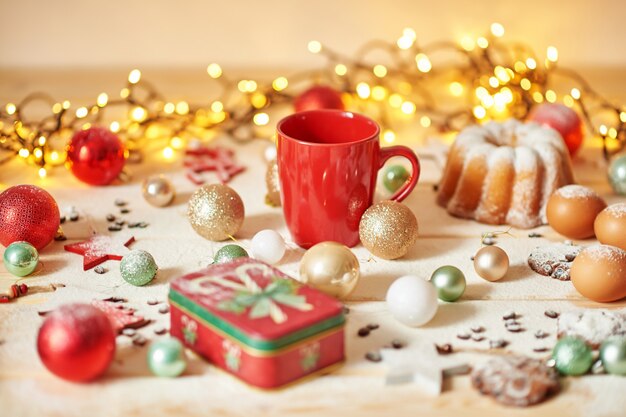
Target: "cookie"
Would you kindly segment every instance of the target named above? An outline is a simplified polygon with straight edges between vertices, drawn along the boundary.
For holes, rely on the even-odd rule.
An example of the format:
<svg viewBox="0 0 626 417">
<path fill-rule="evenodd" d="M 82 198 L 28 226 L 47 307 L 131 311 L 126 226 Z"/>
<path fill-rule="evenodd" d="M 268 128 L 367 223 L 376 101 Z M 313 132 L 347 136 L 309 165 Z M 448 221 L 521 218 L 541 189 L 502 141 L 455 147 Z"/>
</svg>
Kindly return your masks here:
<svg viewBox="0 0 626 417">
<path fill-rule="evenodd" d="M 611 336 L 618 335 L 626 335 L 626 314 L 616 312 L 607 310 L 584 310 L 586 311 L 567 312 L 560 315 L 557 324 L 557 335 L 559 339 L 566 336 L 573 336 L 581 338 L 596 350 L 604 340 Z"/>
<path fill-rule="evenodd" d="M 534 248 L 528 259 L 528 263 L 532 270 L 542 275 L 549 276 L 555 279 L 566 281 L 570 280 L 570 268 L 573 261 L 583 247 L 573 245 L 561 244 L 560 243 Z"/>
<path fill-rule="evenodd" d="M 497 401 L 505 405 L 523 407 L 539 403 L 551 395 L 559 391 L 560 385 L 556 370 L 547 366 L 541 360 L 520 356 L 499 356 L 474 369 L 471 375 L 472 385 L 484 395 L 492 396 Z"/>
</svg>

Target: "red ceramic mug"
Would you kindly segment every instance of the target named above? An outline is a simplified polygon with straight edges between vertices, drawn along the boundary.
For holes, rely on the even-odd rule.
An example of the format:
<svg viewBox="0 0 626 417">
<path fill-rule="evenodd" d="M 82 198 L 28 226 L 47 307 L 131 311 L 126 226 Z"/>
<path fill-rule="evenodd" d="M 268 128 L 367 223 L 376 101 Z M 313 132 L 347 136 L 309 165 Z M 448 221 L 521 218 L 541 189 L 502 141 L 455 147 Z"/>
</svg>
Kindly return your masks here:
<svg viewBox="0 0 626 417">
<path fill-rule="evenodd" d="M 312 110 L 293 114 L 284 118 L 277 124 L 277 160 L 280 184 L 281 200 L 287 225 L 295 242 L 301 247 L 308 248 L 321 241 L 336 241 L 351 247 L 359 243 L 359 222 L 364 211 L 372 204 L 378 171 L 391 156 L 403 156 L 411 162 L 412 173 L 409 179 L 390 199 L 400 202 L 408 196 L 417 183 L 420 173 L 419 160 L 413 151 L 404 146 L 381 148 L 379 142 L 379 126 L 372 120 L 360 114 L 338 110 Z"/>
</svg>

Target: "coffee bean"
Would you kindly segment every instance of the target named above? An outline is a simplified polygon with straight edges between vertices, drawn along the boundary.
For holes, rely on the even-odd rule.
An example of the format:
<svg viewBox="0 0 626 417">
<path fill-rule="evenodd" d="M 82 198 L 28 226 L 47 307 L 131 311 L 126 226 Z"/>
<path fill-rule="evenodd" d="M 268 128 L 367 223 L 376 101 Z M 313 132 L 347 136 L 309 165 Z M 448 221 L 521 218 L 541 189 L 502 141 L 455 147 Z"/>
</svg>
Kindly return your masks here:
<svg viewBox="0 0 626 417">
<path fill-rule="evenodd" d="M 445 344 L 441 345 L 435 344 L 436 349 L 438 353 L 439 354 L 444 355 L 453 353 L 453 349 L 452 345 L 448 343 L 449 344 Z"/>
<path fill-rule="evenodd" d="M 505 326 L 506 330 L 513 333 L 517 333 L 525 331 L 525 329 L 518 323 L 512 323 L 514 324 L 507 325 Z"/>
<path fill-rule="evenodd" d="M 122 330 L 122 334 L 126 336 L 131 337 L 135 336 L 137 333 L 138 332 L 134 329 L 130 328 L 126 328 Z"/>
<path fill-rule="evenodd" d="M 117 198 L 116 200 L 115 198 L 114 204 L 119 207 L 125 206 L 127 203 L 127 202 L 121 199 Z"/>
<path fill-rule="evenodd" d="M 152 306 L 161 303 L 157 300 L 153 299 L 149 299 L 148 301 L 147 299 L 147 304 Z"/>
<path fill-rule="evenodd" d="M 55 235 L 54 240 L 57 241 L 66 241 L 67 239 L 67 237 L 62 233 Z"/>
<path fill-rule="evenodd" d="M 127 223 L 123 220 L 116 220 L 115 223 L 115 225 L 121 227 L 125 225 Z"/>
<path fill-rule="evenodd" d="M 138 227 L 143 229 L 144 228 L 148 227 L 149 223 L 144 222 L 140 222 L 138 226 Z"/>
<path fill-rule="evenodd" d="M 475 333 L 481 333 L 485 330 L 483 326 L 477 325 L 479 326 L 472 326 L 470 330 Z"/>
<path fill-rule="evenodd" d="M 533 348 L 533 351 L 537 353 L 541 353 L 549 351 L 549 348 L 545 347 L 535 347 L 537 348 Z"/>
<path fill-rule="evenodd" d="M 112 214 L 107 214 L 106 219 L 108 222 L 112 222 L 115 221 L 116 217 Z"/>
<path fill-rule="evenodd" d="M 400 349 L 404 347 L 406 345 L 401 340 L 397 339 L 393 339 L 391 342 L 391 347 L 395 349 Z"/>
<path fill-rule="evenodd" d="M 476 334 L 475 333 L 472 337 L 472 340 L 476 342 L 480 342 L 486 339 L 484 338 L 486 337 Z"/>
<path fill-rule="evenodd" d="M 147 343 L 147 339 L 144 337 L 140 335 L 136 335 L 138 336 L 134 337 L 132 343 L 137 346 L 143 346 Z"/>
<path fill-rule="evenodd" d="M 497 349 L 504 348 L 510 343 L 507 341 L 502 339 L 499 339 L 495 340 L 490 340 L 489 345 L 490 348 L 493 349 Z"/>
<path fill-rule="evenodd" d="M 439 185 L 437 184 L 433 184 L 432 189 L 433 187 L 433 191 L 437 192 L 439 189 Z"/>
<path fill-rule="evenodd" d="M 543 237 L 543 235 L 539 233 L 533 232 L 532 232 L 528 234 L 528 237 L 531 238 L 539 238 Z"/>
<path fill-rule="evenodd" d="M 554 319 L 558 318 L 560 314 L 557 312 L 553 310 L 546 310 L 544 313 L 544 315 L 552 319 Z"/>
<path fill-rule="evenodd" d="M 70 221 L 75 222 L 79 220 L 79 214 L 76 212 L 72 212 L 69 217 Z"/>
<path fill-rule="evenodd" d="M 158 310 L 158 312 L 162 314 L 166 314 L 169 313 L 170 310 L 168 305 L 162 305 Z"/>
<path fill-rule="evenodd" d="M 468 333 L 458 333 L 456 337 L 462 340 L 466 340 L 470 339 L 471 335 Z"/>
<path fill-rule="evenodd" d="M 365 327 L 358 329 L 357 335 L 360 337 L 365 337 L 369 335 L 370 334 L 370 330 L 366 327 Z"/>
<path fill-rule="evenodd" d="M 121 226 L 113 225 L 108 227 L 108 231 L 114 232 L 115 231 L 121 231 L 122 229 L 122 227 Z"/>
<path fill-rule="evenodd" d="M 129 222 L 128 225 L 129 228 L 135 228 L 139 227 L 141 223 L 139 222 Z"/>
<path fill-rule="evenodd" d="M 166 333 L 167 333 L 167 329 L 164 327 L 158 327 L 154 329 L 154 333 L 158 335 L 162 335 Z"/>
<path fill-rule="evenodd" d="M 94 268 L 94 272 L 98 274 L 103 274 L 107 272 L 107 270 L 102 266 L 97 266 Z"/>
<path fill-rule="evenodd" d="M 365 359 L 372 362 L 380 362 L 382 361 L 382 357 L 379 351 L 370 351 L 365 354 Z"/>
<path fill-rule="evenodd" d="M 60 224 L 64 224 L 66 220 L 66 217 L 65 216 L 61 216 L 60 219 Z"/>
<path fill-rule="evenodd" d="M 126 208 L 122 208 L 121 210 L 120 208 L 120 213 L 122 214 L 126 214 L 130 213 L 130 210 Z"/>
<path fill-rule="evenodd" d="M 371 323 L 366 326 L 369 330 L 375 330 L 379 328 L 380 326 L 378 324 L 374 323 Z"/>
<path fill-rule="evenodd" d="M 516 313 L 514 311 L 510 311 L 506 313 L 502 316 L 502 319 L 506 321 L 507 320 L 515 319 L 518 317 Z"/>
<path fill-rule="evenodd" d="M 114 303 L 118 303 L 127 302 L 127 299 L 119 297 L 113 296 L 103 299 L 103 301 L 113 302 Z"/>
<path fill-rule="evenodd" d="M 573 262 L 575 260 L 576 256 L 576 254 L 569 253 L 565 255 L 565 258 L 567 262 Z"/>
<path fill-rule="evenodd" d="M 539 330 L 534 333 L 535 338 L 539 339 L 543 339 L 549 336 L 549 333 L 546 332 L 542 330 Z"/>
</svg>

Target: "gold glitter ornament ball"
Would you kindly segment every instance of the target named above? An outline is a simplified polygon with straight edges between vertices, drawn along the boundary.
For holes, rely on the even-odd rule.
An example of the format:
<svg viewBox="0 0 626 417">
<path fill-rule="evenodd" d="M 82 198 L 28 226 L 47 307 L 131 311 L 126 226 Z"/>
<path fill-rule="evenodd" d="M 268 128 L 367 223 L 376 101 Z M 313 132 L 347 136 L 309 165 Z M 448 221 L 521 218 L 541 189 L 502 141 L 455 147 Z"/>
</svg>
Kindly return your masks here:
<svg viewBox="0 0 626 417">
<path fill-rule="evenodd" d="M 204 185 L 193 193 L 189 201 L 188 208 L 188 218 L 191 225 L 198 234 L 207 239 L 214 241 L 222 241 L 227 239 L 236 234 L 240 228 L 243 222 L 245 212 L 242 200 L 235 190 L 228 186 L 220 184 L 213 184 L 209 185 Z"/>
<path fill-rule="evenodd" d="M 404 204 L 389 200 L 385 200 L 373 205 L 365 211 L 361 219 L 359 227 L 359 234 L 361 242 L 373 255 L 385 259 L 395 259 L 404 256 L 415 243 L 418 236 L 418 225 L 416 217 L 410 209 Z"/>
<path fill-rule="evenodd" d="M 349 248 L 339 243 L 330 241 L 320 243 L 315 245 L 308 250 L 303 257 L 300 264 L 300 270 L 299 281 L 303 283 L 311 286 L 327 294 L 341 299 L 346 297 L 351 293 L 358 283 L 360 271 L 359 263 L 356 257 Z"/>
</svg>

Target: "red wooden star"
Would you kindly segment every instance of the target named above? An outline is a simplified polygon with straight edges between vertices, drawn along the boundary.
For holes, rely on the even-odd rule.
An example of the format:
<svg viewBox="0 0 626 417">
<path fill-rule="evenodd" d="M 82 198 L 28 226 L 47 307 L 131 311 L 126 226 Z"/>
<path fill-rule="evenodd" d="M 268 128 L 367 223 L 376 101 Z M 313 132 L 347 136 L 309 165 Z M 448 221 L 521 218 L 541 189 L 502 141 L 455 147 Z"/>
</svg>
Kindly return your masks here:
<svg viewBox="0 0 626 417">
<path fill-rule="evenodd" d="M 121 333 L 123 329 L 128 328 L 136 329 L 144 326 L 150 323 L 150 321 L 145 319 L 143 316 L 135 315 L 135 310 L 122 304 L 116 302 L 105 300 L 93 300 L 92 305 L 105 313 L 111 322 L 116 332 Z"/>
<path fill-rule="evenodd" d="M 123 256 L 117 253 L 125 252 L 129 245 L 136 240 L 131 236 L 123 245 L 121 241 L 115 240 L 109 236 L 101 235 L 96 235 L 87 240 L 63 246 L 66 251 L 84 256 L 83 263 L 83 269 L 86 271 L 102 263 L 107 260 L 121 260 Z"/>
<path fill-rule="evenodd" d="M 185 151 L 185 158 L 183 163 L 187 170 L 186 177 L 197 185 L 201 185 L 205 183 L 205 179 L 201 174 L 208 171 L 214 171 L 219 181 L 224 184 L 228 182 L 235 176 L 244 171 L 245 167 L 238 165 L 234 159 L 234 153 L 232 150 L 218 146 L 212 147 L 201 145 L 189 148 Z"/>
</svg>

